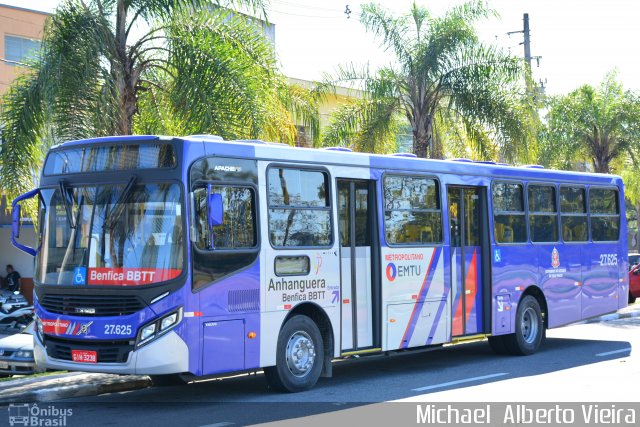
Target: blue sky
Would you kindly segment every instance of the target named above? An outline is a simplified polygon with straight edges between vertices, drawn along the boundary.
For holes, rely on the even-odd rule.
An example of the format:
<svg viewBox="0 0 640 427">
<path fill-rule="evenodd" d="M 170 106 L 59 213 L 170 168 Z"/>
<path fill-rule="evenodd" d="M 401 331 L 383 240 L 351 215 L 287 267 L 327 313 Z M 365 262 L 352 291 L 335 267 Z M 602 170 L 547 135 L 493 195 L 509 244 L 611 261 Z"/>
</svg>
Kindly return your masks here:
<svg viewBox="0 0 640 427">
<path fill-rule="evenodd" d="M 507 36 L 506 32 L 522 30 L 523 13 L 528 12 L 530 19 L 532 56 L 542 56 L 539 67 L 534 63 L 534 77 L 546 81 L 547 93 L 565 93 L 585 83 L 597 85 L 608 71 L 615 68 L 626 88 L 640 89 L 639 28 L 636 21 L 640 11 L 640 1 L 630 0 L 491 0 L 490 5 L 498 11 L 501 19 L 491 19 L 477 26 L 482 39 L 511 50 L 513 54 L 523 55 L 522 34 Z M 378 48 L 371 35 L 364 32 L 357 16 L 361 3 L 344 0 L 272 0 L 267 15 L 276 25 L 276 47 L 283 71 L 287 76 L 313 80 L 320 78 L 323 72 L 331 72 L 337 65 L 352 62 L 360 64 L 368 62 L 374 67 L 389 62 L 390 58 Z M 58 4 L 59 0 L 32 0 L 28 1 L 0 0 L 2 3 L 52 12 Z M 453 0 L 417 0 L 437 13 L 461 1 Z M 384 0 L 377 2 L 399 13 L 409 11 L 410 0 Z M 349 19 L 344 12 L 347 5 L 352 12 Z"/>
</svg>

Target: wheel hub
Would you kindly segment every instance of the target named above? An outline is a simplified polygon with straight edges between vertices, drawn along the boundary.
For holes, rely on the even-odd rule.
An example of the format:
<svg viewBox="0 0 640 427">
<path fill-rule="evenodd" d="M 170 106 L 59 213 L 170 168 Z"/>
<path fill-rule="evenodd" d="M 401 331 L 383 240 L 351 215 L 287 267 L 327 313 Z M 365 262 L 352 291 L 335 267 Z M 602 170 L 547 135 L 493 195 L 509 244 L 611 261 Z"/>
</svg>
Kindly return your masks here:
<svg viewBox="0 0 640 427">
<path fill-rule="evenodd" d="M 524 311 L 521 322 L 521 329 L 523 338 L 528 344 L 532 344 L 535 340 L 538 334 L 538 329 L 539 325 L 537 312 L 533 308 L 529 307 Z"/>
<path fill-rule="evenodd" d="M 305 331 L 298 331 L 291 336 L 287 344 L 286 351 L 286 357 L 287 367 L 292 374 L 297 377 L 303 377 L 309 373 L 314 364 L 316 354 L 315 350 L 315 346 L 310 336 Z"/>
</svg>

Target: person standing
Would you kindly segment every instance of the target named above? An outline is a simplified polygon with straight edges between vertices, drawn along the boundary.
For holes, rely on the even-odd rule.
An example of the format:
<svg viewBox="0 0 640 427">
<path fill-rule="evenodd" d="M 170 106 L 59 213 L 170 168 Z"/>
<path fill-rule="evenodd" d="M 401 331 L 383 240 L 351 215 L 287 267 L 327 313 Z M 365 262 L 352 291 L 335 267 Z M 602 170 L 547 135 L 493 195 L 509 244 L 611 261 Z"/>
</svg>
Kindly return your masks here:
<svg viewBox="0 0 640 427">
<path fill-rule="evenodd" d="M 21 276 L 17 271 L 15 271 L 12 265 L 8 264 L 6 267 L 7 274 L 6 279 L 7 289 L 12 292 L 19 291 L 20 285 L 19 280 Z"/>
</svg>

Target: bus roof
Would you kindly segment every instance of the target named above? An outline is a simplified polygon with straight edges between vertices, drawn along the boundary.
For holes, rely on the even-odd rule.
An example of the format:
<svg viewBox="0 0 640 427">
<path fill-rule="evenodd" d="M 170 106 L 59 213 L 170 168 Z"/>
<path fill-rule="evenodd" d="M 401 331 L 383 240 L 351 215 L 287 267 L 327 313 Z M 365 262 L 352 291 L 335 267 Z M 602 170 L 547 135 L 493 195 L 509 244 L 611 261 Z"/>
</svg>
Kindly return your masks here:
<svg viewBox="0 0 640 427">
<path fill-rule="evenodd" d="M 224 156 L 281 161 L 294 161 L 298 163 L 316 163 L 350 166 L 355 166 L 421 172 L 490 176 L 497 178 L 514 179 L 574 181 L 587 181 L 592 184 L 615 185 L 621 183 L 621 178 L 615 175 L 558 170 L 544 168 L 537 165 L 515 166 L 485 161 L 475 161 L 468 159 L 453 159 L 445 160 L 417 158 L 400 153 L 384 155 L 367 153 L 351 152 L 347 149 L 293 147 L 286 144 L 265 142 L 258 140 L 224 140 L 218 136 L 210 135 L 195 135 L 176 137 L 149 135 L 137 135 L 133 136 L 112 136 L 70 141 L 56 146 L 51 149 L 61 149 L 90 144 L 103 144 L 123 142 L 131 142 L 174 141 L 184 143 L 206 143 L 216 155 Z"/>
</svg>

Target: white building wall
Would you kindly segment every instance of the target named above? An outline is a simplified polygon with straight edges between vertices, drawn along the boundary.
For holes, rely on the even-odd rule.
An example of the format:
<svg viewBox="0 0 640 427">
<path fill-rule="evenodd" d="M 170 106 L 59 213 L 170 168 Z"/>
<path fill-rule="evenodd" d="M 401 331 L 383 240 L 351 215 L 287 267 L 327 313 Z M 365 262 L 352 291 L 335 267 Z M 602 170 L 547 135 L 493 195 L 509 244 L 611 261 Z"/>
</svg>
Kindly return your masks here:
<svg viewBox="0 0 640 427">
<path fill-rule="evenodd" d="M 0 227 L 0 275 L 6 276 L 6 264 L 12 264 L 15 270 L 19 272 L 22 277 L 33 277 L 34 267 L 34 258 L 26 253 L 14 247 L 11 242 L 11 227 Z M 37 243 L 34 228 L 30 226 L 23 226 L 20 231 L 20 242 L 28 246 L 35 247 Z"/>
</svg>

